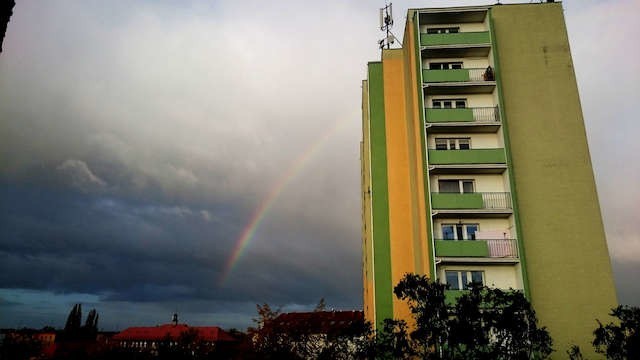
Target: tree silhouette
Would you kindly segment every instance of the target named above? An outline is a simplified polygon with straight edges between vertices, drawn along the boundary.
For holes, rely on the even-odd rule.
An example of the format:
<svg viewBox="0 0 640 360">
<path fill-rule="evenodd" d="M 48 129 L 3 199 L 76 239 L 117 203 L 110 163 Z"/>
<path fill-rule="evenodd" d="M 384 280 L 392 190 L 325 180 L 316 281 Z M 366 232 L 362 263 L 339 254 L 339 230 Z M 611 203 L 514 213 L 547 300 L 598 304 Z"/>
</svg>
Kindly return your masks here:
<svg viewBox="0 0 640 360">
<path fill-rule="evenodd" d="M 598 320 L 599 327 L 593 332 L 595 337 L 593 343 L 597 353 L 601 353 L 606 355 L 607 359 L 619 360 L 626 359 L 640 359 L 640 307 L 619 306 L 611 310 L 610 315 L 619 319 L 618 323 L 611 322 L 605 325 Z"/>
</svg>

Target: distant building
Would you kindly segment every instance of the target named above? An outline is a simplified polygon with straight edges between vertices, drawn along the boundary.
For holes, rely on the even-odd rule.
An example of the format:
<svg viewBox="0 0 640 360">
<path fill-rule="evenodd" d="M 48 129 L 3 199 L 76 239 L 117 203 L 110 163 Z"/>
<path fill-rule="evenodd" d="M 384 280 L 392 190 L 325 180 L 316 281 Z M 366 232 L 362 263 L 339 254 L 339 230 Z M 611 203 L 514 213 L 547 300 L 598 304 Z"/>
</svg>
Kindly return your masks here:
<svg viewBox="0 0 640 360">
<path fill-rule="evenodd" d="M 406 273 L 423 274 L 448 286 L 447 299 L 453 302 L 473 281 L 497 288 L 521 290 L 532 303 L 543 326 L 548 327 L 559 355 L 575 343 L 588 350 L 596 318 L 605 320 L 610 309 L 618 304 L 595 184 L 562 6 L 551 1 L 545 3 L 409 9 L 401 48 L 382 50 L 381 61 L 368 63 L 368 77 L 362 83 L 363 140 L 361 144 L 362 182 L 362 220 L 364 303 L 365 318 L 379 327 L 385 318 L 411 319 L 407 304 L 393 296 L 393 288 Z"/>
<path fill-rule="evenodd" d="M 285 329 L 290 328 L 300 329 L 308 334 L 316 334 L 329 335 L 344 332 L 361 325 L 364 321 L 364 316 L 362 311 L 317 311 L 313 312 L 302 312 L 284 313 L 272 320 L 272 325 Z"/>
<path fill-rule="evenodd" d="M 173 324 L 167 324 L 150 327 L 130 327 L 113 336 L 111 340 L 112 344 L 126 349 L 155 350 L 163 343 L 169 346 L 176 346 L 182 335 L 190 331 L 194 332 L 197 336 L 198 341 L 204 342 L 205 344 L 213 346 L 221 342 L 232 342 L 237 340 L 220 328 L 215 326 L 203 327 L 197 326 L 191 327 L 186 324 Z"/>
<path fill-rule="evenodd" d="M 290 351 L 302 358 L 317 358 L 326 347 L 340 344 L 344 346 L 347 351 L 353 351 L 355 347 L 354 340 L 361 335 L 364 328 L 364 315 L 362 311 L 315 311 L 313 312 L 305 312 L 285 313 L 266 323 L 261 330 L 263 335 L 269 337 L 277 344 L 288 344 Z"/>
</svg>

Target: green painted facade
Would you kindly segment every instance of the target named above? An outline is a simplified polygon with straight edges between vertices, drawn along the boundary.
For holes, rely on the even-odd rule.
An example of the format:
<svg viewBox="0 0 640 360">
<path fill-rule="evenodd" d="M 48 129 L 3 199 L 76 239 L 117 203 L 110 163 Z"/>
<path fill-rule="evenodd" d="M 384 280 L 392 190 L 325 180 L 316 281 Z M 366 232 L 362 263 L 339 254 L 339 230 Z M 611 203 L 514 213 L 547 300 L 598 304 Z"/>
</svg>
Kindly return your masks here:
<svg viewBox="0 0 640 360">
<path fill-rule="evenodd" d="M 482 194 L 478 193 L 466 193 L 462 194 L 458 193 L 432 193 L 432 209 L 480 209 L 484 208 L 484 204 Z"/>
<path fill-rule="evenodd" d="M 470 81 L 469 69 L 461 69 L 441 70 L 437 70 L 425 69 L 422 71 L 423 75 L 423 81 L 427 83 L 455 82 L 466 82 Z"/>
<path fill-rule="evenodd" d="M 474 117 L 473 110 L 469 108 L 451 109 L 427 108 L 426 113 L 427 121 L 431 123 L 461 122 L 471 122 L 475 121 Z"/>
<path fill-rule="evenodd" d="M 469 149 L 467 150 L 428 150 L 429 158 L 429 163 L 433 165 L 452 164 L 506 164 L 504 149 Z"/>
<path fill-rule="evenodd" d="M 524 294 L 527 299 L 531 300 L 530 293 L 530 287 L 528 275 L 527 259 L 525 253 L 524 242 L 518 204 L 517 189 L 514 176 L 513 162 L 511 154 L 508 127 L 505 113 L 502 110 L 499 114 L 503 127 L 503 138 L 505 145 L 505 154 L 510 175 L 509 178 L 509 184 L 511 192 L 511 200 L 514 210 L 513 212 L 515 225 L 515 229 L 518 246 L 519 257 L 521 261 L 521 271 L 524 288 Z M 495 80 L 496 80 L 499 108 L 504 108 L 503 90 L 501 84 L 502 75 L 500 69 L 499 47 L 494 44 L 496 44 L 494 25 L 492 13 L 492 8 L 489 11 L 489 21 L 490 33 L 494 58 L 494 64 L 496 72 Z"/>
<path fill-rule="evenodd" d="M 393 317 L 391 265 L 389 222 L 388 186 L 386 144 L 383 77 L 382 62 L 369 63 L 368 70 L 369 98 L 371 171 L 372 211 L 373 245 L 374 285 L 375 307 L 376 317 L 381 323 L 384 319 Z"/>
<path fill-rule="evenodd" d="M 487 241 L 477 240 L 435 240 L 436 256 L 443 257 L 489 257 L 489 249 Z"/>
<path fill-rule="evenodd" d="M 533 4 L 494 6 L 490 12 L 494 38 L 495 54 L 497 59 L 496 70 L 500 92 L 506 143 L 510 160 L 513 197 L 517 204 L 521 233 L 520 238 L 526 258 L 530 297 L 542 325 L 547 326 L 554 340 L 554 346 L 561 359 L 571 343 L 579 345 L 589 358 L 594 356 L 590 342 L 596 319 L 606 320 L 608 310 L 616 304 L 616 296 L 595 185 L 561 3 Z"/>
<path fill-rule="evenodd" d="M 484 32 L 466 32 L 446 34 L 421 34 L 420 39 L 420 44 L 423 46 L 446 45 L 469 44 L 486 44 L 490 43 L 489 31 Z"/>
</svg>

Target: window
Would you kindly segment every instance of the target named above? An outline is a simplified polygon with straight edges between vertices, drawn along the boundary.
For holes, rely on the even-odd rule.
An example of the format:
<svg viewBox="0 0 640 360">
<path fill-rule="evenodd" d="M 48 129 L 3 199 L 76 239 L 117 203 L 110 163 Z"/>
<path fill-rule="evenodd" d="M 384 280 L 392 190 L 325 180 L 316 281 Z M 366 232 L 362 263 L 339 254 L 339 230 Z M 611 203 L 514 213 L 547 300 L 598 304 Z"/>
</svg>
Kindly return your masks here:
<svg viewBox="0 0 640 360">
<path fill-rule="evenodd" d="M 428 28 L 427 30 L 427 34 L 437 34 L 454 33 L 458 33 L 459 31 L 459 27 L 442 27 L 440 28 Z"/>
<path fill-rule="evenodd" d="M 470 138 L 436 138 L 435 141 L 436 150 L 466 150 L 470 149 Z"/>
<path fill-rule="evenodd" d="M 433 99 L 432 102 L 432 107 L 435 108 L 466 108 L 467 100 L 465 99 Z"/>
<path fill-rule="evenodd" d="M 474 180 L 438 180 L 438 187 L 440 193 L 474 193 Z"/>
<path fill-rule="evenodd" d="M 443 240 L 476 240 L 476 233 L 479 227 L 478 224 L 457 223 L 459 224 L 443 224 L 441 225 Z"/>
<path fill-rule="evenodd" d="M 476 283 L 484 285 L 484 271 L 445 271 L 445 280 L 451 290 L 463 290 L 468 289 L 470 283 Z"/>
<path fill-rule="evenodd" d="M 430 63 L 429 64 L 429 69 L 432 70 L 445 70 L 458 69 L 462 69 L 463 67 L 463 62 L 432 62 Z"/>
</svg>

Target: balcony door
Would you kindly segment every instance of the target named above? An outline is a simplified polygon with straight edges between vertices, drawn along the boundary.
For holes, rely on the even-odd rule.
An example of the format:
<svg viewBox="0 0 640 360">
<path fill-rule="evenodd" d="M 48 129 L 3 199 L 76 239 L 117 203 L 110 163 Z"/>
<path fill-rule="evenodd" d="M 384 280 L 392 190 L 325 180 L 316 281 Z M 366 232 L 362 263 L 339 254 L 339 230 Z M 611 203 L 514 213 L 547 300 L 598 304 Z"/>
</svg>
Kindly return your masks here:
<svg viewBox="0 0 640 360">
<path fill-rule="evenodd" d="M 462 69 L 463 67 L 463 62 L 459 61 L 454 61 L 456 62 L 430 62 L 429 65 L 429 70 L 451 70 Z"/>
<path fill-rule="evenodd" d="M 438 180 L 438 187 L 440 193 L 474 193 L 475 191 L 474 180 L 459 180 Z"/>
<path fill-rule="evenodd" d="M 470 148 L 471 138 L 436 138 L 435 141 L 436 150 L 469 150 Z"/>
<path fill-rule="evenodd" d="M 466 108 L 467 106 L 467 99 L 433 99 L 432 102 L 432 108 L 443 109 L 462 108 Z"/>
<path fill-rule="evenodd" d="M 479 224 L 456 223 L 458 224 L 442 224 L 442 232 L 443 240 L 476 240 L 476 233 L 479 228 Z"/>
</svg>

